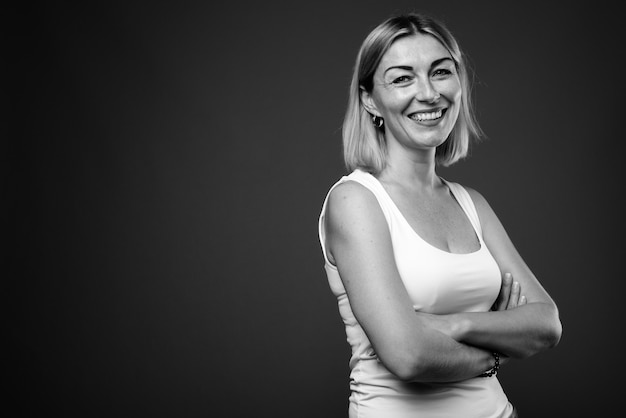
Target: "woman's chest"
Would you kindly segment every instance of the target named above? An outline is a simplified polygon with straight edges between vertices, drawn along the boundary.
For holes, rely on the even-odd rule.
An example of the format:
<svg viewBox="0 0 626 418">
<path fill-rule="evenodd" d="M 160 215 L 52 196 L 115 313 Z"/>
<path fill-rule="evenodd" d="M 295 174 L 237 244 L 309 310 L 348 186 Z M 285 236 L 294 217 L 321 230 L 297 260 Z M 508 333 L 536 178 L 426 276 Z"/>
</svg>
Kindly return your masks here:
<svg viewBox="0 0 626 418">
<path fill-rule="evenodd" d="M 400 215 L 411 229 L 425 241 L 434 247 L 447 252 L 461 254 L 476 252 L 480 247 L 479 239 L 471 223 L 463 210 L 453 197 L 448 195 L 437 199 L 420 199 L 397 195 L 393 199 Z"/>
<path fill-rule="evenodd" d="M 476 312 L 489 310 L 499 293 L 501 282 L 501 274 L 498 265 L 486 247 L 481 247 L 475 252 L 464 254 L 453 254 L 437 249 L 411 233 L 393 231 L 392 238 L 395 259 L 400 276 L 416 310 L 432 313 Z"/>
</svg>

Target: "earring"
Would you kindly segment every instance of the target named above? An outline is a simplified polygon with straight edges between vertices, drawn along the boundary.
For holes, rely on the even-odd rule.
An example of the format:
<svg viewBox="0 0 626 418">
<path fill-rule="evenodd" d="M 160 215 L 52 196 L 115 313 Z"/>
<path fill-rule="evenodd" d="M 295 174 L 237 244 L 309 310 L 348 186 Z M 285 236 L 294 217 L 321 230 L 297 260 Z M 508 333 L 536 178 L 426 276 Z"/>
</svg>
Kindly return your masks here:
<svg viewBox="0 0 626 418">
<path fill-rule="evenodd" d="M 383 127 L 384 123 L 384 119 L 383 118 L 378 116 L 372 115 L 372 122 L 375 127 L 379 128 L 379 129 Z"/>
</svg>

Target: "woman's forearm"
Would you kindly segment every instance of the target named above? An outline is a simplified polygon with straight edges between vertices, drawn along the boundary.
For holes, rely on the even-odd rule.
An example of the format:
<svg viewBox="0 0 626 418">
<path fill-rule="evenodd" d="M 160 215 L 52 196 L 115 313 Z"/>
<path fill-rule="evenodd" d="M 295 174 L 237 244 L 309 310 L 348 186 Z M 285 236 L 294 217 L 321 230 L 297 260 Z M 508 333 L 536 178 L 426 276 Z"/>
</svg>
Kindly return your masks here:
<svg viewBox="0 0 626 418">
<path fill-rule="evenodd" d="M 540 302 L 526 304 L 509 310 L 474 313 L 461 313 L 449 315 L 448 320 L 453 324 L 454 332 L 453 338 L 460 342 L 495 351 L 512 358 L 525 358 L 556 345 L 561 337 L 561 325 L 556 307 L 548 303 Z"/>
<path fill-rule="evenodd" d="M 428 326 L 429 321 L 416 316 L 416 326 L 420 330 L 418 333 L 410 332 L 403 338 L 397 341 L 393 351 L 385 350 L 378 352 L 379 358 L 388 369 L 402 380 L 409 382 L 451 382 L 464 380 L 475 377 L 495 366 L 492 351 L 462 343 L 455 340 L 449 335 Z M 407 338 L 413 333 L 420 338 Z"/>
</svg>

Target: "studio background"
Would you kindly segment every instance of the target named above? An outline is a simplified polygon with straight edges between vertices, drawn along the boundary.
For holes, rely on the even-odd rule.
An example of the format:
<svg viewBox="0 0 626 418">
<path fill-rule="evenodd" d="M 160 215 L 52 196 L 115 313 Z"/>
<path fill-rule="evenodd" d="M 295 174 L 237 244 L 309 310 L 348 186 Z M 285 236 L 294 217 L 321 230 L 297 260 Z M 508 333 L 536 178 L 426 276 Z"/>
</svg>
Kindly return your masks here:
<svg viewBox="0 0 626 418">
<path fill-rule="evenodd" d="M 423 11 L 443 20 L 457 37 L 475 71 L 474 98 L 487 139 L 472 148 L 472 156 L 439 174 L 477 189 L 490 201 L 522 255 L 560 307 L 564 331 L 559 347 L 524 361 L 510 363 L 500 372 L 501 384 L 523 417 L 608 416 L 621 407 L 623 366 L 619 337 L 622 319 L 624 234 L 622 193 L 624 84 L 617 12 L 600 1 L 556 4 L 541 2 L 431 2 L 370 0 L 319 2 L 146 2 L 58 3 L 22 9 L 15 16 L 16 28 L 5 37 L 16 59 L 4 62 L 16 75 L 6 81 L 7 127 L 2 155 L 5 256 L 8 344 L 12 352 L 8 395 L 23 417 L 45 412 L 79 417 L 344 417 L 347 410 L 349 349 L 336 305 L 327 283 L 317 235 L 317 219 L 327 190 L 343 173 L 340 132 L 353 63 L 361 41 L 373 27 L 395 12 Z"/>
</svg>

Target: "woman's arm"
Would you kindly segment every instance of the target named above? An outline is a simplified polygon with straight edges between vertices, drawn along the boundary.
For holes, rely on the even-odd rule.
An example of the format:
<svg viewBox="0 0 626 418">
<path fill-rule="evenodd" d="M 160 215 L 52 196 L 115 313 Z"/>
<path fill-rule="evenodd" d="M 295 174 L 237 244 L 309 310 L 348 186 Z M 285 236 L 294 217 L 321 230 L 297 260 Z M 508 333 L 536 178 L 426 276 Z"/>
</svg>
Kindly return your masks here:
<svg viewBox="0 0 626 418">
<path fill-rule="evenodd" d="M 347 293 L 353 313 L 367 335 L 381 362 L 394 374 L 405 381 L 456 381 L 474 377 L 493 366 L 493 358 L 490 351 L 470 346 L 459 342 L 439 331 L 430 327 L 414 313 L 412 304 L 396 268 L 388 226 L 376 198 L 363 186 L 354 182 L 346 182 L 336 187 L 329 196 L 326 215 L 327 248 L 330 259 L 337 267 Z"/>
<path fill-rule="evenodd" d="M 484 313 L 464 313 L 448 315 L 444 318 L 429 318 L 433 321 L 444 321 L 449 323 L 447 333 L 459 341 L 492 350 L 514 358 L 525 358 L 556 345 L 560 339 L 562 329 L 556 304 L 541 285 L 517 251 L 497 216 L 482 195 L 472 189 L 468 189 L 477 209 L 482 227 L 484 241 L 504 274 L 503 281 L 503 288 L 508 288 L 519 296 L 520 288 L 524 296 L 521 304 L 510 307 L 496 306 L 496 310 Z M 499 301 L 506 299 L 501 297 Z"/>
</svg>

